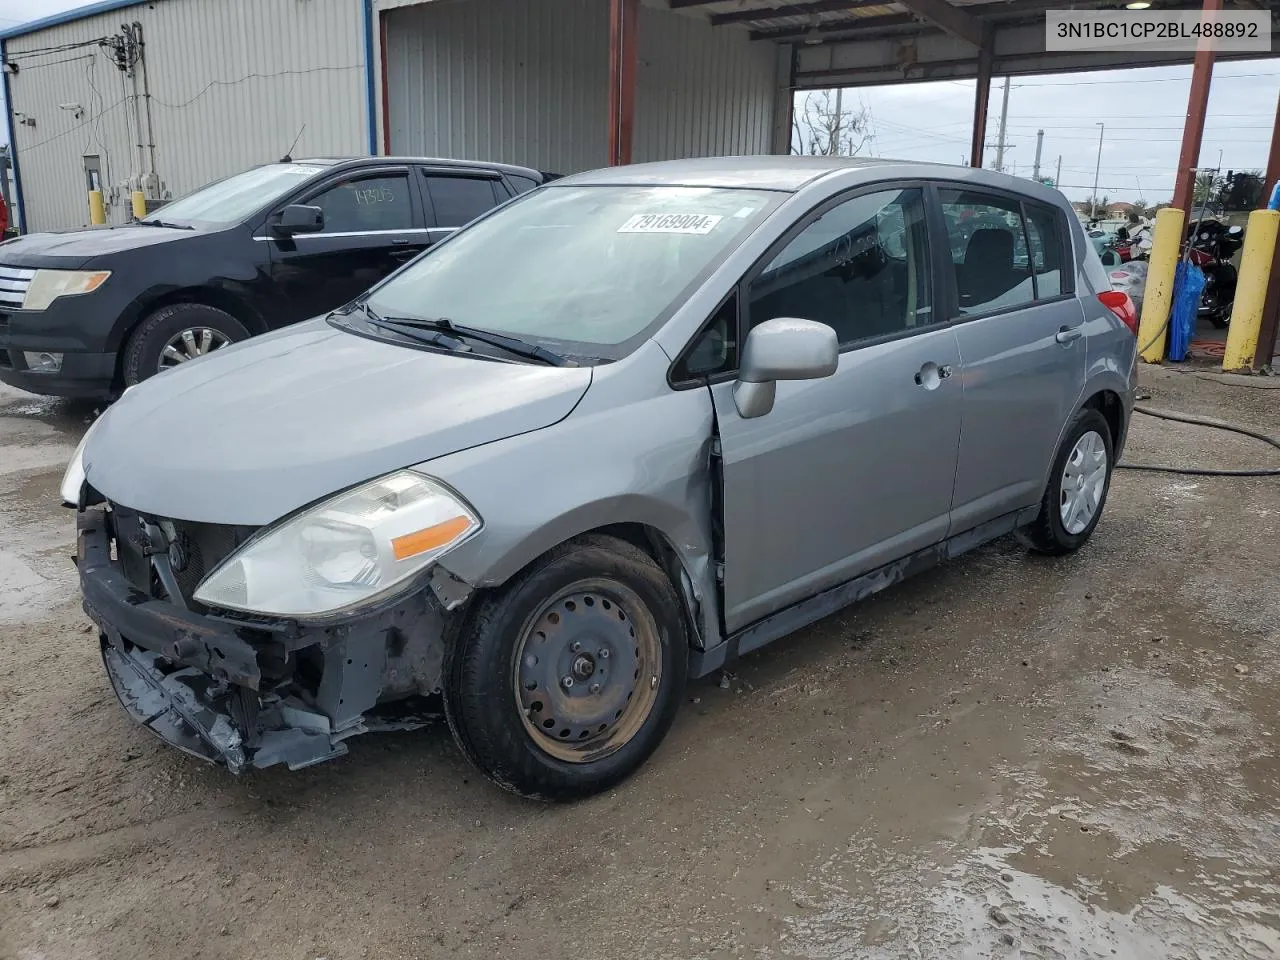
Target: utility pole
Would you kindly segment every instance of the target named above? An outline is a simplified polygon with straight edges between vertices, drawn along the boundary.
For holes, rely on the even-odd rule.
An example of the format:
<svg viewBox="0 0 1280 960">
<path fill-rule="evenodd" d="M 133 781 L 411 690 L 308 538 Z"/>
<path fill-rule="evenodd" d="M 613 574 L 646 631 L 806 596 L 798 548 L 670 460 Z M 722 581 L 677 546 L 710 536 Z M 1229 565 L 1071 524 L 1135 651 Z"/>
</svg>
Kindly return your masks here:
<svg viewBox="0 0 1280 960">
<path fill-rule="evenodd" d="M 1006 129 L 1010 87 L 1010 76 L 1005 76 L 1004 81 L 1001 116 L 998 131 L 998 139 L 995 166 L 996 171 L 1003 172 L 1004 166 L 1003 162 L 1006 145 Z"/>
<path fill-rule="evenodd" d="M 1103 138 L 1105 131 L 1105 124 L 1102 122 L 1095 122 L 1100 128 L 1098 151 L 1093 191 L 1093 195 L 1091 199 L 1091 217 L 1096 219 L 1097 211 L 1097 196 Z"/>
<path fill-rule="evenodd" d="M 1054 185 L 1056 188 L 1061 189 L 1060 185 L 1061 177 L 1061 162 L 1062 158 L 1060 154 L 1057 163 Z"/>
<path fill-rule="evenodd" d="M 1033 170 L 1033 179 L 1039 181 L 1040 179 L 1040 168 L 1042 148 L 1044 136 L 1044 130 L 1040 129 L 1037 133 L 1037 139 L 1035 156 Z"/>
<path fill-rule="evenodd" d="M 842 107 L 843 93 L 843 87 L 838 87 L 836 91 L 835 106 L 835 118 L 832 126 L 831 139 L 829 146 L 830 155 L 840 155 L 841 151 L 840 144 L 841 129 L 843 117 Z"/>
</svg>

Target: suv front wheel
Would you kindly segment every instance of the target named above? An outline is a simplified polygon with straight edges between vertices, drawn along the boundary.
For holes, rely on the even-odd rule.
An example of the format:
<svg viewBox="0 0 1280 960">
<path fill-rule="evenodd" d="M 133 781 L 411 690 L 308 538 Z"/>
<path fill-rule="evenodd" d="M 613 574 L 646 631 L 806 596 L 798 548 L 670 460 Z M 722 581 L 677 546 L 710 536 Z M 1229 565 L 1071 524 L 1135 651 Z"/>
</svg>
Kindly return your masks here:
<svg viewBox="0 0 1280 960">
<path fill-rule="evenodd" d="M 196 303 L 178 303 L 162 307 L 151 314 L 134 330 L 127 342 L 122 363 L 122 372 L 125 385 L 131 386 L 157 373 L 249 337 L 251 333 L 232 315 L 209 305 Z"/>
<path fill-rule="evenodd" d="M 498 785 L 529 798 L 568 800 L 607 790 L 639 767 L 660 743 L 676 714 L 687 675 L 688 645 L 679 598 L 665 573 L 648 555 L 630 543 L 611 536 L 586 534 L 549 552 L 502 589 L 483 597 L 469 614 L 446 664 L 444 699 L 448 721 L 460 747 L 469 760 Z"/>
</svg>

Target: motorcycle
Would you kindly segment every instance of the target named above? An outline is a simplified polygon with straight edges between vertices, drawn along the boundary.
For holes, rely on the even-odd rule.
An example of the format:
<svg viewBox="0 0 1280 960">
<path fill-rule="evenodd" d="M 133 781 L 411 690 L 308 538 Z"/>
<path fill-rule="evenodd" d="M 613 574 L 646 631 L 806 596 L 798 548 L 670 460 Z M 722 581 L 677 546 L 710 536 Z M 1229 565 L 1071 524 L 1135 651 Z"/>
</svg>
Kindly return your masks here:
<svg viewBox="0 0 1280 960">
<path fill-rule="evenodd" d="M 1192 224 L 1188 232 L 1188 245 L 1187 256 L 1190 262 L 1201 269 L 1205 276 L 1205 285 L 1197 311 L 1197 317 L 1208 319 L 1215 328 L 1222 329 L 1228 326 L 1237 286 L 1237 270 L 1229 261 L 1244 244 L 1244 228 L 1237 225 L 1229 226 L 1212 217 L 1206 217 Z"/>
</svg>

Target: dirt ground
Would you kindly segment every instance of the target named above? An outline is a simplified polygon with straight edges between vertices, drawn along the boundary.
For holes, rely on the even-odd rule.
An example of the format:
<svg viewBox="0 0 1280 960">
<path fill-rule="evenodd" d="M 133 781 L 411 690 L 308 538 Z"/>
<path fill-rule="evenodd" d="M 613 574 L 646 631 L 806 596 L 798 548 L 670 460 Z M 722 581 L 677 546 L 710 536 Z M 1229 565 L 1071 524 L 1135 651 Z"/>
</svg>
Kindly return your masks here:
<svg viewBox="0 0 1280 960">
<path fill-rule="evenodd" d="M 1280 762 L 1277 758 L 1280 479 L 1212 479 L 1120 472 L 1093 543 L 1064 560 L 1035 559 L 1003 540 L 810 628 L 734 666 L 726 690 L 714 680 L 693 685 L 670 738 L 641 773 L 615 792 L 573 806 L 536 806 L 499 792 L 467 768 L 444 729 L 356 739 L 348 758 L 298 773 L 274 770 L 237 779 L 167 748 L 126 718 L 110 691 L 78 599 L 71 561 L 73 516 L 56 504 L 56 482 L 89 413 L 86 407 L 0 392 L 0 957 L 4 960 L 135 960 L 190 958 L 713 958 L 1212 958 L 1280 956 Z M 1279 434 L 1280 391 L 1148 368 L 1143 381 L 1156 406 L 1217 416 Z M 1280 465 L 1280 455 L 1253 441 L 1137 417 L 1128 459 L 1199 465 Z"/>
</svg>

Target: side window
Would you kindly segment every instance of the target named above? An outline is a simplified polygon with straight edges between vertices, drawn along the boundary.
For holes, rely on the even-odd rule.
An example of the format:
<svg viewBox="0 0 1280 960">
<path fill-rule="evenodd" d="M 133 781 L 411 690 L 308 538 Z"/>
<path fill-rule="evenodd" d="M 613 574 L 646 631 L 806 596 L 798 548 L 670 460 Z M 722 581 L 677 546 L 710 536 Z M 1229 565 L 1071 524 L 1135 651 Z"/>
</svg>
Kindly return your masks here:
<svg viewBox="0 0 1280 960">
<path fill-rule="evenodd" d="M 1070 262 L 1062 248 L 1063 232 L 1060 213 L 1049 206 L 1033 203 L 1025 203 L 1028 240 L 1035 278 L 1037 299 L 1053 298 L 1072 289 L 1070 271 L 1063 266 Z"/>
<path fill-rule="evenodd" d="M 928 245 L 921 189 L 879 191 L 857 197 L 830 209 L 793 238 L 750 285 L 749 326 L 777 317 L 796 317 L 832 325 L 842 345 L 933 323 Z"/>
<path fill-rule="evenodd" d="M 1030 303 L 1035 299 L 1035 287 L 1019 201 L 970 190 L 940 189 L 939 194 L 948 231 L 961 314 L 975 314 Z"/>
<path fill-rule="evenodd" d="M 737 327 L 738 323 L 738 298 L 736 293 L 724 303 L 686 348 L 672 368 L 671 381 L 675 384 L 694 382 L 735 370 L 738 365 Z"/>
<path fill-rule="evenodd" d="M 531 178 L 513 174 L 507 174 L 508 179 L 518 194 L 522 194 L 531 190 L 538 186 L 537 182 Z"/>
<path fill-rule="evenodd" d="M 352 232 L 411 229 L 413 225 L 412 208 L 406 174 L 397 174 L 353 179 L 331 186 L 306 202 L 319 207 L 324 211 L 325 220 L 324 233 Z"/>
<path fill-rule="evenodd" d="M 495 180 L 471 177 L 426 175 L 425 180 L 435 212 L 437 227 L 460 227 L 494 207 L 500 201 L 495 191 Z"/>
</svg>

